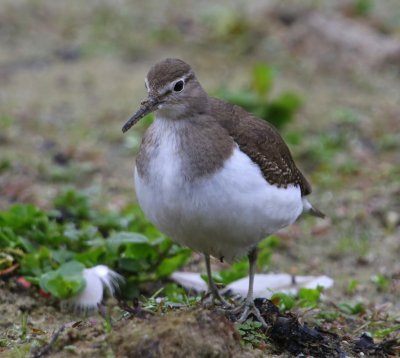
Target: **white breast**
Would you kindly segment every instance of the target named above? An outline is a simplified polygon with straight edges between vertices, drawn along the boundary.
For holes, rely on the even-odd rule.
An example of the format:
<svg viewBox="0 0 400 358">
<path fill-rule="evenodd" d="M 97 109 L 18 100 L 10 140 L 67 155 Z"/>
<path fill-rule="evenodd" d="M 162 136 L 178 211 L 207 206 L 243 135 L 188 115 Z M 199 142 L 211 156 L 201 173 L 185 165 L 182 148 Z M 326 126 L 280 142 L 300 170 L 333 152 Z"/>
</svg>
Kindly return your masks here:
<svg viewBox="0 0 400 358">
<path fill-rule="evenodd" d="M 174 133 L 163 130 L 158 153 L 150 160 L 148 176 L 145 180 L 139 176 L 135 167 L 135 183 L 138 200 L 144 212 L 155 225 L 174 240 L 195 250 L 231 261 L 246 254 L 251 247 L 270 234 L 294 222 L 303 211 L 303 204 L 299 187 L 278 188 L 267 183 L 257 165 L 237 147 L 231 156 L 215 174 L 190 182 L 182 174 L 181 163 Z"/>
</svg>

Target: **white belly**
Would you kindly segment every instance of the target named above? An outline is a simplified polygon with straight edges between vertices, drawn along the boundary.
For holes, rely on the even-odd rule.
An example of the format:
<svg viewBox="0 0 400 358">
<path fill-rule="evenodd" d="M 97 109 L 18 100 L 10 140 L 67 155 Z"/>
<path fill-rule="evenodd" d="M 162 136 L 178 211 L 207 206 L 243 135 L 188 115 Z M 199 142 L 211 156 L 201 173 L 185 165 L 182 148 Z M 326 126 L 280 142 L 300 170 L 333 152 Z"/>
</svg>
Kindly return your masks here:
<svg viewBox="0 0 400 358">
<path fill-rule="evenodd" d="M 146 181 L 139 176 L 135 166 L 135 182 L 137 197 L 144 212 L 155 225 L 174 240 L 194 250 L 212 255 L 219 258 L 223 256 L 228 262 L 246 254 L 251 247 L 270 234 L 294 222 L 303 211 L 303 206 L 300 188 L 291 185 L 286 189 L 273 186 L 267 183 L 257 165 L 253 163 L 247 155 L 235 148 L 233 154 L 216 173 L 193 182 L 186 180 L 182 173 L 179 157 L 173 146 L 165 145 L 157 156 L 153 158 L 149 164 L 149 173 Z"/>
</svg>

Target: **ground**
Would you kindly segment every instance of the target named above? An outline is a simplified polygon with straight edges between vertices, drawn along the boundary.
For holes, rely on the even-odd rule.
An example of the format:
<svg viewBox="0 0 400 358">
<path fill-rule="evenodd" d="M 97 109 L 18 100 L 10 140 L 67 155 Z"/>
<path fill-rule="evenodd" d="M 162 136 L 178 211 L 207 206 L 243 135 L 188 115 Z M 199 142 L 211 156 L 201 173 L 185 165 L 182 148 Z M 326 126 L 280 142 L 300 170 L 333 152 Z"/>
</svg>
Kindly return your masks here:
<svg viewBox="0 0 400 358">
<path fill-rule="evenodd" d="M 47 209 L 52 198 L 63 188 L 69 185 L 90 190 L 96 206 L 119 209 L 135 200 L 132 179 L 132 168 L 144 126 L 123 136 L 121 127 L 145 95 L 144 78 L 151 64 L 168 56 L 180 57 L 191 64 L 204 88 L 211 93 L 224 86 L 232 90 L 245 88 L 253 64 L 268 63 L 276 73 L 274 93 L 289 90 L 296 91 L 303 99 L 303 107 L 292 122 L 281 131 L 294 156 L 314 187 L 309 200 L 328 215 L 325 221 L 307 217 L 280 233 L 281 244 L 274 252 L 269 270 L 313 275 L 326 274 L 335 279 L 335 287 L 324 294 L 328 304 L 346 303 L 363 305 L 366 314 L 354 317 L 354 322 L 323 327 L 355 339 L 365 332 L 373 332 L 377 326 L 399 327 L 400 256 L 400 89 L 399 78 L 400 58 L 400 10 L 396 1 L 365 1 L 299 2 L 291 6 L 272 1 L 226 3 L 200 2 L 137 2 L 111 1 L 63 2 L 18 0 L 1 2 L 0 7 L 0 86 L 0 209 L 6 209 L 12 202 L 30 202 Z M 70 349 L 95 355 L 101 350 L 104 355 L 125 356 L 124 348 L 136 339 L 135 330 L 152 335 L 161 318 L 120 320 L 110 334 L 106 333 L 99 315 L 88 318 L 61 312 L 57 302 L 50 302 L 34 293 L 21 292 L 12 282 L 0 280 L 0 309 L 2 337 L 10 335 L 14 344 L 1 340 L 0 351 L 11 356 L 24 356 L 32 347 L 21 338 L 22 322 L 27 318 L 26 334 L 48 342 L 54 331 L 67 324 L 54 348 L 61 357 Z M 205 334 L 204 356 L 242 356 L 240 338 L 229 320 L 203 311 L 188 312 L 169 313 L 163 318 L 172 327 L 191 324 Z M 169 332 L 157 331 L 157 337 L 166 337 L 173 342 L 177 339 L 172 328 Z M 302 312 L 300 320 L 315 323 L 315 312 Z M 345 29 L 343 38 L 332 37 L 328 30 L 335 27 Z M 193 341 L 189 334 L 186 340 L 180 341 L 182 353 Z M 166 357 L 173 355 L 168 347 L 159 347 Z M 262 355 L 261 351 L 246 349 L 247 355 Z M 155 340 L 147 339 L 150 352 Z M 77 336 L 73 336 L 76 326 L 82 327 Z"/>
</svg>

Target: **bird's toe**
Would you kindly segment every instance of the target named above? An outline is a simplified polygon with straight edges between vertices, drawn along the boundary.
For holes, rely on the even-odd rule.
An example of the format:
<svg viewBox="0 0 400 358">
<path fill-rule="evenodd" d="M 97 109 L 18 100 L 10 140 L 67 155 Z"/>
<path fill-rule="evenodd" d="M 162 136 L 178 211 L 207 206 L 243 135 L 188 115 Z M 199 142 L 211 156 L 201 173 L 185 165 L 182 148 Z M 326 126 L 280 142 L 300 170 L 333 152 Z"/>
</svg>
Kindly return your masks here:
<svg viewBox="0 0 400 358">
<path fill-rule="evenodd" d="M 229 311 L 230 314 L 237 317 L 237 322 L 242 323 L 244 322 L 252 316 L 254 317 L 267 329 L 268 325 L 265 320 L 262 316 L 259 309 L 255 306 L 254 301 L 248 302 L 247 299 L 244 303 L 237 307 Z"/>
</svg>

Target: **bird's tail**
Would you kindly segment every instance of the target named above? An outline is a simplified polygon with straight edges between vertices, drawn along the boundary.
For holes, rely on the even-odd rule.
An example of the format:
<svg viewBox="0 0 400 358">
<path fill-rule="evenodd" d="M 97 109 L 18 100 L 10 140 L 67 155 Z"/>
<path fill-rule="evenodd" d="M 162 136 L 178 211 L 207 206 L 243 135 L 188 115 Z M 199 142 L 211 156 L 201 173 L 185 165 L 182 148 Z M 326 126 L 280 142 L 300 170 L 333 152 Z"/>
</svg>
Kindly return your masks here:
<svg viewBox="0 0 400 358">
<path fill-rule="evenodd" d="M 325 214 L 316 208 L 312 206 L 312 205 L 307 199 L 303 197 L 302 202 L 303 200 L 303 212 L 320 218 L 325 218 L 326 216 Z"/>
</svg>

